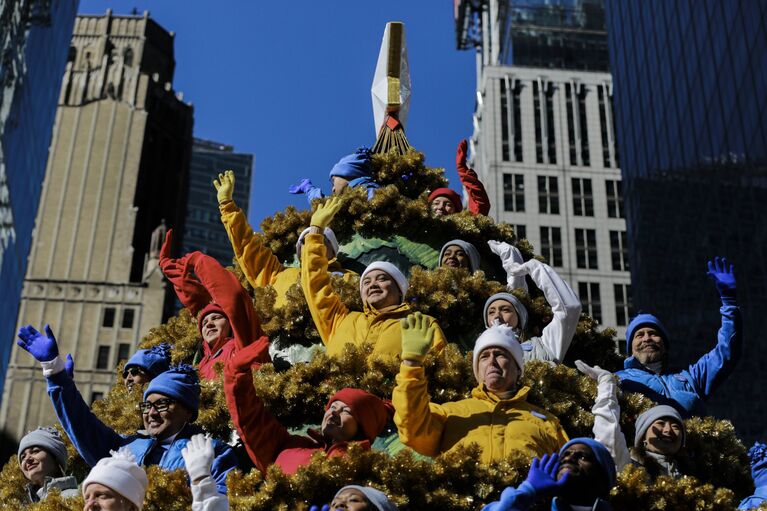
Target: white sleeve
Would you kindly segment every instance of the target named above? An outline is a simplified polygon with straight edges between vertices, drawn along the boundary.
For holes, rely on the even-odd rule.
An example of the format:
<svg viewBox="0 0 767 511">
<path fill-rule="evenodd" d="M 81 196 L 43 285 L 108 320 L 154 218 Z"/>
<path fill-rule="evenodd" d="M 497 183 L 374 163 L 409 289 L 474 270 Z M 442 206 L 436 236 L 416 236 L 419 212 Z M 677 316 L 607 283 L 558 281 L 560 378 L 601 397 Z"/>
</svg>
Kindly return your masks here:
<svg viewBox="0 0 767 511">
<path fill-rule="evenodd" d="M 562 363 L 576 330 L 581 311 L 581 302 L 570 286 L 548 265 L 536 260 L 531 259 L 523 265 L 534 282 L 543 292 L 546 299 L 552 310 L 552 320 L 543 330 L 541 337 L 542 343 L 555 358 L 555 362 Z"/>
<path fill-rule="evenodd" d="M 216 483 L 211 477 L 205 477 L 195 484 L 191 484 L 192 498 L 193 496 L 192 507 L 192 511 L 228 511 L 229 507 L 228 496 L 218 493 Z"/>
<path fill-rule="evenodd" d="M 600 378 L 597 387 L 597 397 L 591 411 L 595 417 L 593 431 L 595 439 L 604 445 L 612 455 L 618 472 L 631 462 L 630 456 L 625 437 L 620 427 L 620 408 L 617 398 L 617 381 L 614 375 Z"/>
</svg>

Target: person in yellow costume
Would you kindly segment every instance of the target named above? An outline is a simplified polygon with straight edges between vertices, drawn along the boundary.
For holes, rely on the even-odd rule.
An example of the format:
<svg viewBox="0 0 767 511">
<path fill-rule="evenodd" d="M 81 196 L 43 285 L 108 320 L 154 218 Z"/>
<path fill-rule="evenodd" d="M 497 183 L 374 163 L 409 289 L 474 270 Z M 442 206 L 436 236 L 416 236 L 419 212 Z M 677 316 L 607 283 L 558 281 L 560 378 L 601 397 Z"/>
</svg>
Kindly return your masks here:
<svg viewBox="0 0 767 511">
<path fill-rule="evenodd" d="M 400 320 L 410 313 L 411 309 L 404 299 L 407 293 L 408 282 L 400 270 L 391 263 L 380 261 L 369 264 L 360 277 L 360 292 L 364 308 L 363 312 L 349 310 L 331 286 L 325 240 L 322 233 L 330 224 L 341 205 L 340 197 L 331 197 L 324 204 L 320 204 L 312 216 L 310 231 L 306 236 L 302 251 L 301 284 L 314 322 L 329 355 L 337 356 L 343 353 L 344 346 L 348 343 L 359 345 L 365 343 L 373 344 L 373 355 L 400 355 L 401 345 L 401 335 Z M 442 331 L 434 318 L 424 315 L 424 320 L 433 328 L 434 334 L 433 352 L 439 352 L 445 347 L 446 340 Z"/>
<path fill-rule="evenodd" d="M 259 241 L 248 222 L 245 214 L 236 204 L 233 199 L 235 176 L 233 171 L 227 170 L 213 182 L 217 195 L 222 222 L 230 240 L 237 261 L 249 283 L 255 288 L 271 285 L 276 291 L 275 309 L 285 304 L 287 290 L 300 279 L 300 268 L 285 267 L 270 250 Z M 324 232 L 327 251 L 333 256 L 329 262 L 329 272 L 336 274 L 342 274 L 346 280 L 357 274 L 344 270 L 335 258 L 338 251 L 338 243 L 332 230 L 328 229 Z M 302 240 L 309 229 L 307 228 L 300 234 L 297 246 L 297 255 L 300 261 Z"/>
<path fill-rule="evenodd" d="M 477 339 L 473 353 L 473 369 L 478 384 L 467 399 L 440 404 L 430 403 L 422 361 L 434 340 L 434 330 L 418 312 L 402 320 L 402 362 L 393 393 L 394 419 L 402 442 L 420 454 L 433 457 L 463 445 L 475 443 L 481 447 L 481 461 L 487 463 L 501 460 L 514 453 L 520 453 L 531 458 L 556 451 L 568 441 L 568 437 L 556 417 L 546 411 L 526 402 L 529 386 L 519 387 L 518 383 L 524 372 L 523 350 L 512 329 L 505 325 L 491 326 Z"/>
</svg>

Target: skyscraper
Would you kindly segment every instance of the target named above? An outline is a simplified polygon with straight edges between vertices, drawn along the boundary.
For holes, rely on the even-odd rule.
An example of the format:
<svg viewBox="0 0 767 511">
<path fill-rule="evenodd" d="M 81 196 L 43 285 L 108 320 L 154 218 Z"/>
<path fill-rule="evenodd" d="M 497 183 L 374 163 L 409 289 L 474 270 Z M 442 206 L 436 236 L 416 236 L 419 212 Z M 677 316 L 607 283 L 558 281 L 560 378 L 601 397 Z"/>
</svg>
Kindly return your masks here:
<svg viewBox="0 0 767 511">
<path fill-rule="evenodd" d="M 8 340 L 13 337 L 36 212 L 42 186 L 59 92 L 78 4 L 78 0 L 61 0 L 49 2 L 35 2 L 31 0 L 6 0 L 0 4 L 0 132 L 0 305 L 0 339 Z M 2 341 L 0 345 L 0 396 L 13 343 Z"/>
<path fill-rule="evenodd" d="M 456 1 L 455 14 L 459 49 L 477 48 L 477 93 L 472 140 L 473 165 L 488 192 L 492 204 L 490 216 L 513 225 L 519 237 L 526 238 L 572 286 L 582 301 L 584 311 L 606 326 L 614 327 L 622 339 L 631 311 L 628 255 L 618 155 L 615 147 L 612 114 L 612 81 L 607 69 L 607 53 L 601 1 L 492 1 Z"/>
<path fill-rule="evenodd" d="M 174 67 L 173 36 L 144 14 L 140 16 L 114 16 L 109 10 L 104 16 L 77 16 L 70 51 L 70 62 L 65 72 L 28 267 L 24 281 L 21 305 L 16 325 L 49 323 L 57 336 L 62 354 L 72 353 L 75 361 L 75 381 L 86 400 L 94 400 L 109 389 L 115 378 L 114 367 L 137 347 L 141 335 L 161 323 L 172 302 L 157 266 L 158 249 L 163 240 L 162 220 L 183 231 L 193 118 L 191 109 L 172 89 Z M 22 349 L 13 349 L 0 414 L 0 428 L 17 437 L 37 425 L 53 423 L 55 417 L 49 401 L 42 398 L 46 386 L 38 364 Z M 14 344 L 9 337 L 2 344 Z"/>
<path fill-rule="evenodd" d="M 183 253 L 199 250 L 215 258 L 224 266 L 230 266 L 234 256 L 229 239 L 221 222 L 215 191 L 212 182 L 215 177 L 226 170 L 233 170 L 236 178 L 235 190 L 233 200 L 246 214 L 248 210 L 253 164 L 253 155 L 235 152 L 231 145 L 195 138 L 193 142 L 186 221 L 184 235 Z"/>
<path fill-rule="evenodd" d="M 710 411 L 720 417 L 732 419 L 740 434 L 748 439 L 763 438 L 767 412 L 762 390 L 767 384 L 767 374 L 764 370 L 761 313 L 767 306 L 767 222 L 764 215 L 767 202 L 767 5 L 763 2 L 735 0 L 729 2 L 676 0 L 660 2 L 637 2 L 629 0 L 607 0 L 607 11 L 611 68 L 614 74 L 617 131 L 624 177 L 633 289 L 637 308 L 658 313 L 672 336 L 670 351 L 672 365 L 686 365 L 714 347 L 719 320 L 717 294 L 706 276 L 706 261 L 719 254 L 735 264 L 740 305 L 743 311 L 745 348 L 738 367 L 710 401 Z"/>
</svg>

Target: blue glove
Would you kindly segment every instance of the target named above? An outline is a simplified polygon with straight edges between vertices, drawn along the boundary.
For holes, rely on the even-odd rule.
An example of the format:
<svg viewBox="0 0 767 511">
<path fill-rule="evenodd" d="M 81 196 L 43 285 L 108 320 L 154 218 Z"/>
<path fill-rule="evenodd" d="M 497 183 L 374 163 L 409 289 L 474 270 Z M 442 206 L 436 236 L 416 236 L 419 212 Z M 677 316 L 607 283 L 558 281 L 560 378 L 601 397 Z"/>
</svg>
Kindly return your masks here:
<svg viewBox="0 0 767 511">
<path fill-rule="evenodd" d="M 17 335 L 20 339 L 17 343 L 17 345 L 29 352 L 38 362 L 47 362 L 56 358 L 59 354 L 57 343 L 49 325 L 45 325 L 45 329 L 46 335 L 43 335 L 30 325 L 28 325 L 20 328 Z"/>
<path fill-rule="evenodd" d="M 320 508 L 320 507 L 316 505 L 312 505 L 309 510 L 310 511 L 329 511 L 330 509 L 330 505 L 326 504 Z"/>
<path fill-rule="evenodd" d="M 708 261 L 708 270 L 707 274 L 712 278 L 721 297 L 726 298 L 736 298 L 736 281 L 733 266 L 728 264 L 725 258 L 716 257 L 713 261 Z"/>
<path fill-rule="evenodd" d="M 550 455 L 544 455 L 541 459 L 535 458 L 532 463 L 527 477 L 525 481 L 535 490 L 537 496 L 542 497 L 546 497 L 557 494 L 566 483 L 570 473 L 564 475 L 559 481 L 556 478 L 559 462 L 559 457 L 557 453 Z"/>
<path fill-rule="evenodd" d="M 66 356 L 65 367 L 65 371 L 70 378 L 71 379 L 73 379 L 74 375 L 74 362 L 71 354 L 67 354 Z"/>
</svg>

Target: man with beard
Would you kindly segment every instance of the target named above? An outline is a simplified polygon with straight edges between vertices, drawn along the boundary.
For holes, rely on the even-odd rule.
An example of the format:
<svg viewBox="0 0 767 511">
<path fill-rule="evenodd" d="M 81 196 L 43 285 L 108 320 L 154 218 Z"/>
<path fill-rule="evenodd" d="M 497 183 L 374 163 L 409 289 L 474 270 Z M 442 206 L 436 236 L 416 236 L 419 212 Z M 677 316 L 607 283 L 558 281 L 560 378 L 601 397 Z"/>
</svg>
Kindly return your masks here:
<svg viewBox="0 0 767 511">
<path fill-rule="evenodd" d="M 615 465 L 610 454 L 602 444 L 590 438 L 580 437 L 571 440 L 562 447 L 559 454 L 545 455 L 540 459 L 534 459 L 526 480 L 518 488 L 508 487 L 503 491 L 500 501 L 491 503 L 484 507 L 482 511 L 521 511 L 529 509 L 538 499 L 554 497 L 551 504 L 551 511 L 575 511 L 579 510 L 602 511 L 611 511 L 613 507 L 605 500 L 616 481 Z"/>
<path fill-rule="evenodd" d="M 718 333 L 718 342 L 714 349 L 704 355 L 687 369 L 675 373 L 668 369 L 668 351 L 671 337 L 658 318 L 651 314 L 640 314 L 631 321 L 627 329 L 627 339 L 629 343 L 631 356 L 625 360 L 624 369 L 616 373 L 620 380 L 621 388 L 625 391 L 642 393 L 657 403 L 670 405 L 677 409 L 683 418 L 705 415 L 705 402 L 731 372 L 741 355 L 741 314 L 736 299 L 736 282 L 732 265 L 728 265 L 726 259 L 718 257 L 708 263 L 708 274 L 714 282 L 721 299 L 721 326 Z"/>
</svg>

